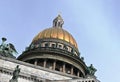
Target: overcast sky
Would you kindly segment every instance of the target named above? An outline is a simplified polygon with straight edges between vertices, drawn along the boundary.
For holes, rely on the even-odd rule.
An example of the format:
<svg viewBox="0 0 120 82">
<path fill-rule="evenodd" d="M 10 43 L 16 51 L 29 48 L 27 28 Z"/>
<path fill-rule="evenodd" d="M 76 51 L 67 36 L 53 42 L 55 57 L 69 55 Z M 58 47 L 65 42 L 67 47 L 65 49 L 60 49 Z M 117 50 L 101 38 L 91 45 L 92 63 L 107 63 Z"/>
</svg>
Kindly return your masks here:
<svg viewBox="0 0 120 82">
<path fill-rule="evenodd" d="M 120 0 L 0 0 L 0 38 L 4 37 L 8 38 L 7 43 L 13 43 L 19 53 L 18 56 L 25 50 L 25 47 L 29 46 L 32 40 L 38 33 L 44 29 L 51 27 L 52 27 L 52 22 L 55 17 L 56 17 L 60 12 L 64 20 L 64 23 L 63 28 L 73 35 L 73 36 L 77 42 L 81 56 L 83 56 L 87 65 L 89 66 L 92 63 L 97 70 L 96 75 L 101 82 L 120 82 L 120 30 Z"/>
</svg>

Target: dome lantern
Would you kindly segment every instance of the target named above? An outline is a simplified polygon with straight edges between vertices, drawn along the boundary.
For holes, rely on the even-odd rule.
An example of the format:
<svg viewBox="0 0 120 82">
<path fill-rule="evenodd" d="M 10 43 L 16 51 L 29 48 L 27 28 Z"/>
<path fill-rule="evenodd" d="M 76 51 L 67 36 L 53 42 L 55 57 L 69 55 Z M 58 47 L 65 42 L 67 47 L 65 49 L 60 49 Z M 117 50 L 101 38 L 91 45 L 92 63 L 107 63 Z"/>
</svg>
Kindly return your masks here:
<svg viewBox="0 0 120 82">
<path fill-rule="evenodd" d="M 62 27 L 62 26 L 64 23 L 64 22 L 61 16 L 59 14 L 53 21 L 53 27 L 63 28 Z"/>
</svg>

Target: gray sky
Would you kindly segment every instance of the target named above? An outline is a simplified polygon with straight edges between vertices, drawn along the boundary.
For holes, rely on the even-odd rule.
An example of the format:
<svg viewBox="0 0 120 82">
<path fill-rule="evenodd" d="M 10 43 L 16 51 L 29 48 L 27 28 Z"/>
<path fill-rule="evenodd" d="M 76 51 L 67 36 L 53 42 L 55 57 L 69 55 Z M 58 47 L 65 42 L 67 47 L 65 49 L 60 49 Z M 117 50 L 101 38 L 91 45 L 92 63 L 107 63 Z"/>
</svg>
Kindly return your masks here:
<svg viewBox="0 0 120 82">
<path fill-rule="evenodd" d="M 8 39 L 7 42 L 13 43 L 15 46 L 20 55 L 31 42 L 35 35 L 36 35 L 42 30 L 47 28 L 52 27 L 52 22 L 55 17 L 61 12 L 61 14 L 64 20 L 64 24 L 63 28 L 73 35 L 73 36 L 77 42 L 81 54 L 85 59 L 86 64 L 89 65 L 92 63 L 97 69 L 96 75 L 101 82 L 120 82 L 119 76 L 120 74 L 120 22 L 120 0 L 0 0 L 0 38 L 5 37 Z"/>
</svg>

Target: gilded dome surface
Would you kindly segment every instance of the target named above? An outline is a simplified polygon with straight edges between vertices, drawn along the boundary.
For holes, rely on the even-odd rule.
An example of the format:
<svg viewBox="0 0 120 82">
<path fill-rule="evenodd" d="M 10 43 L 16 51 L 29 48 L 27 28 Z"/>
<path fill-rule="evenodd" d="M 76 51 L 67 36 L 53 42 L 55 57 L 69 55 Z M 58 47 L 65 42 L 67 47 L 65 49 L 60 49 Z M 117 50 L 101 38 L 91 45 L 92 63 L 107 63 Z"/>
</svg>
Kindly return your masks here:
<svg viewBox="0 0 120 82">
<path fill-rule="evenodd" d="M 44 38 L 48 39 L 46 38 L 50 39 L 49 38 L 55 39 L 59 39 L 67 42 L 71 44 L 77 48 L 77 44 L 75 40 L 70 33 L 69 33 L 65 30 L 61 28 L 54 27 L 46 29 L 41 32 L 34 38 L 32 42 L 34 42 L 40 39 L 46 39 Z"/>
<path fill-rule="evenodd" d="M 53 27 L 52 28 L 48 28 L 39 33 L 33 40 L 32 42 L 34 43 L 36 41 L 40 39 L 44 39 L 44 38 L 48 39 L 46 38 L 51 39 L 49 38 L 54 39 L 59 39 L 65 41 L 69 43 L 75 47 L 77 48 L 77 44 L 75 40 L 70 33 L 63 29 L 62 26 L 64 23 L 64 22 L 61 16 L 59 14 L 53 21 Z"/>
</svg>

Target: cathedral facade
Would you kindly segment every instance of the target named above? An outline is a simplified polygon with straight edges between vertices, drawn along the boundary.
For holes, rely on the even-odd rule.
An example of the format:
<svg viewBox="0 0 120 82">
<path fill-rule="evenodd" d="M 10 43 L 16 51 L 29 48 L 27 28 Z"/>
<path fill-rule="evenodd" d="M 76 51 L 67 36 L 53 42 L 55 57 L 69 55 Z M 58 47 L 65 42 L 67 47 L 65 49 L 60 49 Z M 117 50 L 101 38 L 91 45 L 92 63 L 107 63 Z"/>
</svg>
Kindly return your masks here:
<svg viewBox="0 0 120 82">
<path fill-rule="evenodd" d="M 84 58 L 80 56 L 80 53 L 78 49 L 77 44 L 75 40 L 71 34 L 65 30 L 64 30 L 62 26 L 63 26 L 64 22 L 61 16 L 59 14 L 53 21 L 53 26 L 42 31 L 36 35 L 33 39 L 31 43 L 21 55 L 17 58 L 16 59 L 13 55 L 12 57 L 13 52 L 17 52 L 16 51 L 13 45 L 5 45 L 5 38 L 2 38 L 2 43 L 0 46 L 0 82 L 101 82 L 96 78 L 95 73 L 97 70 L 93 67 L 92 63 L 90 66 L 85 65 Z M 16 66 L 19 66 L 19 72 L 17 71 Z"/>
</svg>

